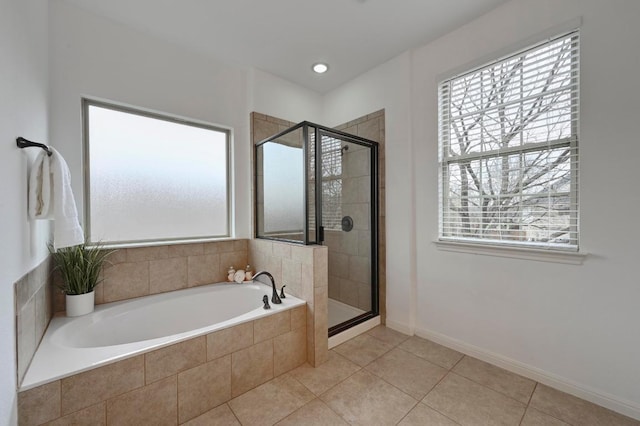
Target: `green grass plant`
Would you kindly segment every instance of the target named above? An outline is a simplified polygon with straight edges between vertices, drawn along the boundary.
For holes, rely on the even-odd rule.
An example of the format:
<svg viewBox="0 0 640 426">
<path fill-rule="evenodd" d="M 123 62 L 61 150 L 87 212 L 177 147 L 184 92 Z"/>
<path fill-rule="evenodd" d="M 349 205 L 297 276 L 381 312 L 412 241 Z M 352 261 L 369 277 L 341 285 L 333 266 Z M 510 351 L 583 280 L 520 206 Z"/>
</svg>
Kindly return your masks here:
<svg viewBox="0 0 640 426">
<path fill-rule="evenodd" d="M 54 270 L 60 271 L 62 278 L 62 282 L 58 286 L 62 291 L 68 295 L 77 295 L 89 293 L 102 281 L 101 274 L 102 267 L 113 250 L 106 250 L 100 245 L 87 246 L 85 244 L 59 249 L 55 251 L 50 247 L 55 264 Z"/>
</svg>

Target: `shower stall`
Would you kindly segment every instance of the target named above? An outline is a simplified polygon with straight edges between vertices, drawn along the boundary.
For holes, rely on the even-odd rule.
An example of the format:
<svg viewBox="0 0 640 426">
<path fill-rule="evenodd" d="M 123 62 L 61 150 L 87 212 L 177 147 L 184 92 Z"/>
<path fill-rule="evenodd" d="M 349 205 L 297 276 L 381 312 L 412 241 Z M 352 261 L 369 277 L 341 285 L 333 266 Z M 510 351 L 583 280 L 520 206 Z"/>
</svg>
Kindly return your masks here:
<svg viewBox="0 0 640 426">
<path fill-rule="evenodd" d="M 378 257 L 378 143 L 373 141 L 308 122 L 302 122 L 255 145 L 255 221 L 256 237 L 309 245 L 315 244 L 328 246 L 329 260 L 329 298 L 328 309 L 329 337 L 379 314 Z"/>
</svg>

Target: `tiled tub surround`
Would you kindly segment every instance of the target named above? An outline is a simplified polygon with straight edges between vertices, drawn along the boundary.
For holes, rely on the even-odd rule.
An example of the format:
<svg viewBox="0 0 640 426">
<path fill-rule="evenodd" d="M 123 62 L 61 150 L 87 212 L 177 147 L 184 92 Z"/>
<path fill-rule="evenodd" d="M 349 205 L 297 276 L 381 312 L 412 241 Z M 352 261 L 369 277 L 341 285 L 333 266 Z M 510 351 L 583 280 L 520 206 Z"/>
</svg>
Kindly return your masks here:
<svg viewBox="0 0 640 426">
<path fill-rule="evenodd" d="M 25 374 L 38 345 L 43 336 L 53 314 L 52 312 L 51 259 L 49 255 L 45 260 L 14 284 L 14 293 L 16 320 L 16 329 L 17 364 L 18 384 L 22 381 Z"/>
<path fill-rule="evenodd" d="M 306 357 L 306 306 L 299 306 L 273 315 L 200 336 L 62 379 L 18 393 L 19 425 L 34 425 L 49 422 L 53 424 L 141 424 L 168 425 L 185 423 L 217 406 L 305 363 Z"/>
<path fill-rule="evenodd" d="M 46 332 L 21 385 L 21 391 L 119 360 L 185 340 L 272 315 L 303 305 L 305 302 L 292 296 L 268 310 L 263 309 L 263 296 L 271 297 L 272 287 L 259 283 L 244 284 L 228 283 L 219 283 L 125 301 L 99 305 L 92 314 L 71 318 L 61 315 L 54 318 Z"/>
<path fill-rule="evenodd" d="M 327 318 L 328 286 L 328 254 L 327 247 L 315 245 L 306 246 L 298 244 L 267 240 L 256 239 L 249 241 L 249 255 L 251 264 L 258 270 L 263 269 L 270 271 L 279 285 L 286 285 L 287 292 L 307 302 L 307 361 L 313 366 L 318 366 L 328 359 L 328 327 Z"/>
<path fill-rule="evenodd" d="M 109 262 L 104 268 L 104 281 L 95 288 L 95 302 L 99 304 L 123 300 L 218 282 L 227 281 L 227 267 L 244 268 L 248 262 L 247 239 L 214 242 L 181 244 L 119 249 L 108 258 Z M 54 298 L 54 311 L 60 312 L 65 310 L 63 294 L 56 290 Z M 54 282 L 60 280 L 59 274 L 54 274 Z"/>
</svg>

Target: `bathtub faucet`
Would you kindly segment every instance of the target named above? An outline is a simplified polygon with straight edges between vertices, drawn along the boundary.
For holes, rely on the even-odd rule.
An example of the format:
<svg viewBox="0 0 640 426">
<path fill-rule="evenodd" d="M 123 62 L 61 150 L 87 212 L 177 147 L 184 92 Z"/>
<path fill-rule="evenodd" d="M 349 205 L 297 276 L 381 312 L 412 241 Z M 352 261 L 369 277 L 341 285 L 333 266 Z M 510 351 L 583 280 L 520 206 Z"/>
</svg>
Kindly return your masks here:
<svg viewBox="0 0 640 426">
<path fill-rule="evenodd" d="M 256 280 L 257 277 L 264 275 L 268 277 L 270 279 L 272 287 L 272 296 L 271 300 L 273 304 L 281 304 L 282 302 L 279 296 L 278 295 L 276 287 L 274 278 L 273 277 L 269 272 L 265 271 L 260 271 L 255 274 L 252 278 L 252 280 Z"/>
</svg>

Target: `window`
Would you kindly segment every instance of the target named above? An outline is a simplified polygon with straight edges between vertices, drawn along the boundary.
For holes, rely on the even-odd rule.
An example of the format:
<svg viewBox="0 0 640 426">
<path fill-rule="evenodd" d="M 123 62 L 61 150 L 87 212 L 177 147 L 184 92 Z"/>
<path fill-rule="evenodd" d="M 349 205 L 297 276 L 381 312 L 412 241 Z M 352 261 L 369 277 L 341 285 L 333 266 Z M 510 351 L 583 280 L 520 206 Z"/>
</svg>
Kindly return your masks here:
<svg viewBox="0 0 640 426">
<path fill-rule="evenodd" d="M 341 140 L 326 135 L 322 135 L 322 157 L 321 161 L 322 167 L 322 201 L 323 224 L 326 230 L 341 230 L 342 208 L 342 168 L 343 152 Z"/>
<path fill-rule="evenodd" d="M 120 243 L 198 239 L 230 236 L 229 225 L 229 156 L 230 130 L 87 100 L 83 100 L 85 147 L 86 229 L 88 242 Z"/>
<path fill-rule="evenodd" d="M 578 250 L 578 147 L 579 35 L 577 31 L 535 46 L 506 58 L 442 82 L 439 87 L 440 240 L 502 244 L 532 247 Z"/>
</svg>

